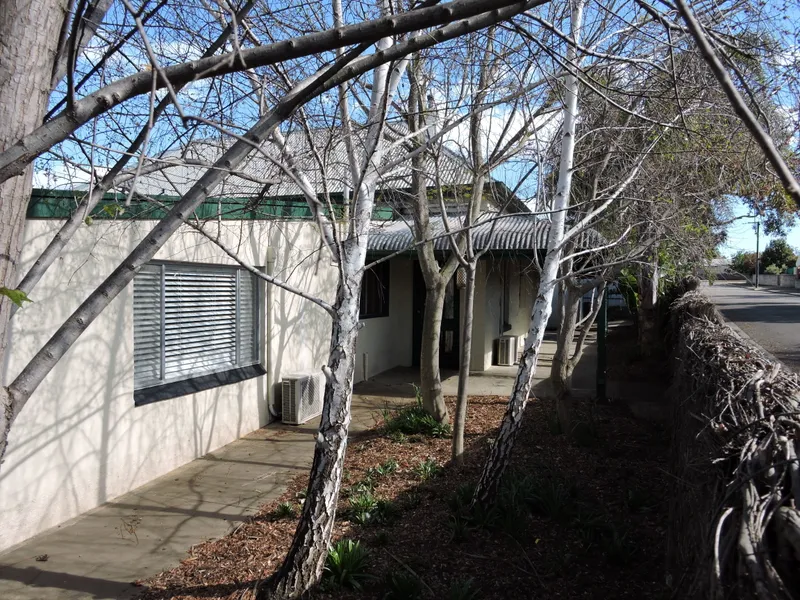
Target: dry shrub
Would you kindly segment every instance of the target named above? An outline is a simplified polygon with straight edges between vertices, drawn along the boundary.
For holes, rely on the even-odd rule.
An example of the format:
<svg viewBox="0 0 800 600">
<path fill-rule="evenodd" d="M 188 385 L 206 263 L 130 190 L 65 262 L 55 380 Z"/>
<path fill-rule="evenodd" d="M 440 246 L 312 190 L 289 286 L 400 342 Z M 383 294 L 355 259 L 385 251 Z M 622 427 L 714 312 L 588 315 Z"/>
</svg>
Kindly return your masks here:
<svg viewBox="0 0 800 600">
<path fill-rule="evenodd" d="M 673 440 L 671 455 L 670 526 L 668 534 L 668 569 L 677 598 L 791 598 L 800 585 L 800 473 L 796 456 L 800 431 L 800 386 L 797 375 L 767 358 L 757 347 L 737 336 L 725 323 L 709 299 L 696 291 L 688 291 L 672 305 L 672 337 L 674 348 L 674 373 L 672 395 L 674 403 Z"/>
</svg>

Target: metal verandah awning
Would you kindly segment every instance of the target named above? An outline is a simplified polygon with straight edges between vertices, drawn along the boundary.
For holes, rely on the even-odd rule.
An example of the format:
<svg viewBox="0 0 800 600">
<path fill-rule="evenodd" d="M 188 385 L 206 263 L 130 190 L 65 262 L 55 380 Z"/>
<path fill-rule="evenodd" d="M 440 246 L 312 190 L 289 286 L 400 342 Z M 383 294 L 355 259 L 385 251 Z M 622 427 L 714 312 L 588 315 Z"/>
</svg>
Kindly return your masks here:
<svg viewBox="0 0 800 600">
<path fill-rule="evenodd" d="M 528 253 L 546 249 L 550 226 L 550 222 L 535 215 L 527 214 L 495 215 L 483 216 L 473 230 L 473 239 L 476 250 Z M 369 233 L 368 250 L 373 253 L 388 254 L 407 250 L 414 251 L 414 241 L 413 223 L 408 221 L 375 222 Z M 435 239 L 434 244 L 435 251 L 449 252 L 450 246 L 443 219 L 439 216 L 430 218 Z M 579 249 L 602 245 L 603 237 L 593 229 L 587 229 L 579 234 L 577 242 Z M 464 226 L 462 217 L 449 216 L 447 221 L 451 232 L 459 230 Z"/>
</svg>

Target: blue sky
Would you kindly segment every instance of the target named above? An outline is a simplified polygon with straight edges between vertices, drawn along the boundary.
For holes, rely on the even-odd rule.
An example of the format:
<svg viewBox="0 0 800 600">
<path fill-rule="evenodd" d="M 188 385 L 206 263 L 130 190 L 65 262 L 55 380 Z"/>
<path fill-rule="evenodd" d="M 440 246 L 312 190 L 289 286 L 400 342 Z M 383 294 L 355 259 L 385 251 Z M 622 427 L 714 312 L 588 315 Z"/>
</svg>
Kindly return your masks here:
<svg viewBox="0 0 800 600">
<path fill-rule="evenodd" d="M 742 250 L 753 252 L 756 248 L 755 222 L 753 218 L 742 218 L 734 222 L 727 227 L 728 237 L 727 243 L 719 248 L 721 254 L 727 257 L 733 256 L 737 251 Z M 787 230 L 786 240 L 794 249 L 800 249 L 800 223 Z M 733 215 L 738 216 L 748 215 L 750 211 L 741 203 L 737 203 L 733 209 Z M 769 241 L 781 236 L 765 236 L 762 228 L 760 247 L 762 251 Z"/>
</svg>

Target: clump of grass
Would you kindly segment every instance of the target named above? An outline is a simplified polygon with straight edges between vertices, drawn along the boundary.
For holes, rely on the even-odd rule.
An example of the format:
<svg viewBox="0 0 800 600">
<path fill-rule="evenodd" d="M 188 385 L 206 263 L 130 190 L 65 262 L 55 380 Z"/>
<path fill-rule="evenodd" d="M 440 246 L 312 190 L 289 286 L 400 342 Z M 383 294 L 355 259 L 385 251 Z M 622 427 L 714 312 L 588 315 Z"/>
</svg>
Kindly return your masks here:
<svg viewBox="0 0 800 600">
<path fill-rule="evenodd" d="M 406 443 L 408 440 L 407 436 L 403 432 L 399 431 L 392 431 L 388 433 L 388 437 L 392 442 L 400 444 Z"/>
<path fill-rule="evenodd" d="M 399 467 L 399 463 L 394 458 L 390 458 L 380 465 L 368 468 L 364 478 L 373 481 L 380 478 L 389 476 L 397 471 Z"/>
<path fill-rule="evenodd" d="M 363 526 L 373 525 L 390 524 L 396 520 L 400 511 L 396 504 L 389 500 L 377 498 L 372 492 L 366 490 L 359 493 L 352 495 L 349 499 L 350 506 L 346 514 L 348 519 L 352 522 Z"/>
<path fill-rule="evenodd" d="M 528 499 L 530 506 L 534 513 L 551 518 L 557 521 L 565 521 L 574 513 L 574 499 L 570 491 L 562 482 L 555 478 L 549 477 L 536 482 L 535 486 L 531 489 Z"/>
<path fill-rule="evenodd" d="M 286 519 L 293 518 L 297 516 L 297 512 L 296 508 L 294 504 L 290 502 L 281 502 L 276 508 L 273 513 L 273 516 L 277 519 Z"/>
<path fill-rule="evenodd" d="M 449 586 L 447 598 L 449 600 L 478 600 L 481 596 L 480 591 L 476 586 L 474 580 L 470 578 L 454 580 Z"/>
<path fill-rule="evenodd" d="M 394 411 L 383 410 L 384 424 L 384 431 L 395 441 L 396 434 L 411 435 L 423 435 L 442 438 L 451 436 L 451 426 L 447 423 L 440 423 L 424 410 L 420 388 L 415 386 L 416 394 L 416 401 L 414 405 L 404 407 Z"/>
<path fill-rule="evenodd" d="M 637 552 L 636 548 L 631 542 L 627 532 L 616 527 L 612 527 L 610 533 L 604 537 L 603 546 L 603 552 L 607 561 L 611 564 L 618 567 L 626 567 L 630 565 L 634 562 Z"/>
<path fill-rule="evenodd" d="M 450 542 L 460 543 L 463 542 L 467 539 L 469 532 L 469 522 L 462 515 L 449 515 L 448 528 L 450 532 Z"/>
<path fill-rule="evenodd" d="M 417 576 L 405 571 L 390 571 L 387 575 L 385 584 L 387 591 L 383 598 L 386 600 L 417 600 L 422 598 L 423 584 Z"/>
<path fill-rule="evenodd" d="M 573 519 L 572 524 L 578 531 L 585 550 L 587 550 L 599 543 L 610 533 L 611 527 L 607 521 L 606 515 L 584 506 L 577 510 Z"/>
<path fill-rule="evenodd" d="M 413 468 L 414 474 L 418 476 L 422 481 L 426 481 L 436 476 L 441 472 L 442 468 L 433 458 L 429 457 L 421 462 Z"/>
<path fill-rule="evenodd" d="M 349 539 L 343 539 L 332 546 L 328 553 L 324 570 L 324 581 L 327 587 L 347 587 L 357 590 L 362 590 L 363 584 L 371 579 L 368 569 L 369 552 L 360 542 Z"/>
</svg>

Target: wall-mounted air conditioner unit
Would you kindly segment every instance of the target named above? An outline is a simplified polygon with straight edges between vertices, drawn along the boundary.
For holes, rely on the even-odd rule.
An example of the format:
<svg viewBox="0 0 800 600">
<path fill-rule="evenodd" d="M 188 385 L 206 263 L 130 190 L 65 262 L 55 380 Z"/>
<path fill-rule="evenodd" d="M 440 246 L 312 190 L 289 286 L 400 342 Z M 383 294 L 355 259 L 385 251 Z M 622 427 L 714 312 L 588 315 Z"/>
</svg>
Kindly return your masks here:
<svg viewBox="0 0 800 600">
<path fill-rule="evenodd" d="M 300 425 L 321 414 L 325 387 L 325 379 L 323 374 L 316 374 L 312 375 L 292 375 L 282 378 L 282 422 L 289 424 Z"/>
<path fill-rule="evenodd" d="M 513 366 L 518 360 L 518 347 L 517 336 L 502 336 L 494 341 L 494 364 L 501 366 Z"/>
</svg>

